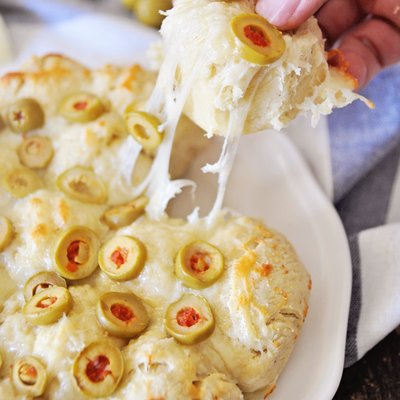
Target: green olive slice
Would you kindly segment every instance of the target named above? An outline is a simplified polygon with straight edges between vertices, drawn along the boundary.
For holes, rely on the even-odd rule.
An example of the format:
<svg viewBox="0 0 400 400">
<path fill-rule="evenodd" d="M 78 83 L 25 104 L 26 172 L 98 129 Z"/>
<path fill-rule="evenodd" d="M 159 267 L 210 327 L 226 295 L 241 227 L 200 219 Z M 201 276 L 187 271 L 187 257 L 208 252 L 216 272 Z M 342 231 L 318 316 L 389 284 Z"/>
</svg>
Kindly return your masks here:
<svg viewBox="0 0 400 400">
<path fill-rule="evenodd" d="M 72 297 L 67 289 L 59 286 L 55 286 L 43 290 L 32 297 L 25 305 L 22 312 L 26 320 L 34 325 L 38 326 L 51 324 L 58 321 L 64 314 L 68 314 L 72 307 L 73 302 Z"/>
<path fill-rule="evenodd" d="M 11 376 L 12 382 L 17 392 L 22 395 L 36 397 L 43 394 L 47 383 L 47 375 L 45 366 L 35 357 L 31 356 L 25 356 L 16 360 L 12 365 Z"/>
<path fill-rule="evenodd" d="M 184 246 L 179 252 L 176 258 L 175 265 L 175 271 L 177 278 L 189 287 L 195 289 L 201 289 L 209 286 L 216 282 L 223 272 L 224 268 L 224 261 L 223 256 L 219 250 L 210 244 L 204 241 L 195 241 Z"/>
<path fill-rule="evenodd" d="M 67 284 L 65 280 L 53 271 L 41 271 L 28 279 L 24 286 L 23 293 L 26 301 L 28 301 L 35 295 L 46 289 L 57 286 L 61 286 L 62 287 L 67 288 Z"/>
<path fill-rule="evenodd" d="M 93 172 L 89 169 L 82 167 L 74 167 L 67 170 L 57 178 L 56 183 L 57 188 L 70 197 L 85 203 L 98 204 L 104 203 L 107 199 L 107 191 L 105 186 L 101 179 Z"/>
<path fill-rule="evenodd" d="M 164 319 L 164 325 L 168 333 L 181 343 L 189 345 L 196 344 L 208 338 L 213 332 L 215 325 L 213 314 L 208 302 L 205 298 L 192 294 L 185 294 L 176 302 L 170 304 L 166 311 Z"/>
<path fill-rule="evenodd" d="M 30 131 L 41 127 L 44 125 L 45 117 L 43 110 L 41 106 L 35 99 L 31 98 L 24 98 L 17 101 L 9 107 L 8 112 L 8 122 L 10 127 L 14 132 L 21 133 L 26 133 Z"/>
<path fill-rule="evenodd" d="M 105 112 L 105 107 L 97 96 L 91 93 L 85 92 L 79 92 L 68 95 L 64 98 L 60 104 L 59 109 L 59 113 L 67 120 L 71 122 L 90 122 L 96 119 Z"/>
<path fill-rule="evenodd" d="M 11 222 L 5 217 L 1 215 L 0 216 L 0 252 L 2 252 L 10 243 L 12 239 L 14 231 Z"/>
<path fill-rule="evenodd" d="M 128 236 L 117 236 L 112 238 L 103 245 L 100 250 L 98 259 L 100 267 L 111 279 L 118 280 L 126 280 L 136 278 L 142 270 L 145 264 L 147 256 L 147 250 L 144 244 L 139 239 Z"/>
<path fill-rule="evenodd" d="M 109 292 L 102 295 L 99 300 L 96 307 L 96 311 L 98 319 L 103 328 L 108 331 L 111 335 L 122 338 L 131 338 L 140 334 L 146 327 L 148 323 L 148 317 L 147 312 L 139 298 L 131 293 Z"/>
<path fill-rule="evenodd" d="M 20 162 L 24 165 L 30 168 L 43 168 L 47 166 L 53 156 L 53 149 L 51 140 L 47 137 L 37 136 L 30 136 L 24 140 L 18 148 L 17 152 Z"/>
<path fill-rule="evenodd" d="M 112 207 L 107 210 L 104 214 L 104 220 L 107 225 L 112 229 L 118 229 L 124 226 L 130 225 L 145 212 L 145 208 L 149 202 L 149 198 L 145 195 L 141 195 L 128 203 L 121 205 Z"/>
<path fill-rule="evenodd" d="M 142 111 L 135 112 L 130 112 L 125 114 L 125 122 L 128 130 L 135 140 L 142 145 L 144 149 L 148 150 L 152 150 L 157 148 L 162 141 L 163 137 L 163 133 L 159 129 L 161 122 L 155 115 Z"/>
<path fill-rule="evenodd" d="M 279 59 L 283 54 L 286 48 L 286 43 L 280 31 L 270 24 L 266 19 L 259 15 L 250 13 L 248 14 L 241 14 L 235 17 L 231 23 L 231 29 L 228 36 L 232 49 L 238 52 L 240 57 L 249 62 L 260 65 L 267 65 Z"/>
<path fill-rule="evenodd" d="M 74 361 L 72 373 L 78 390 L 84 395 L 91 398 L 100 398 L 109 396 L 115 391 L 122 377 L 124 369 L 124 364 L 121 352 L 116 346 L 107 341 L 96 341 L 84 348 Z"/>
<path fill-rule="evenodd" d="M 5 189 L 11 193 L 11 195 L 17 198 L 22 198 L 44 187 L 37 174 L 33 171 L 29 169 L 25 168 L 15 168 L 4 178 L 3 185 Z"/>
<path fill-rule="evenodd" d="M 92 274 L 98 265 L 98 254 L 100 247 L 100 240 L 94 231 L 87 227 L 81 226 L 72 226 L 58 235 L 51 249 L 54 267 L 58 274 L 67 279 L 75 280 L 82 279 Z"/>
</svg>

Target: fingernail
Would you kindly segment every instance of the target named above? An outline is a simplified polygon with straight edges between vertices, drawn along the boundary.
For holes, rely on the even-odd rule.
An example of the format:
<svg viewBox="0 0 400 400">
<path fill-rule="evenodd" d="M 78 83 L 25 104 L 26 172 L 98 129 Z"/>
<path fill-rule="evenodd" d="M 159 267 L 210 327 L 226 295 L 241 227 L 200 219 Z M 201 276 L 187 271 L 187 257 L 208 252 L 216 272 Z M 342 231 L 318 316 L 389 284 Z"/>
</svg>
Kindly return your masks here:
<svg viewBox="0 0 400 400">
<path fill-rule="evenodd" d="M 264 17 L 272 24 L 278 26 L 284 26 L 289 20 L 293 14 L 300 4 L 301 0 L 281 0 L 279 3 L 275 0 L 258 0 L 256 7 L 256 12 Z"/>
</svg>

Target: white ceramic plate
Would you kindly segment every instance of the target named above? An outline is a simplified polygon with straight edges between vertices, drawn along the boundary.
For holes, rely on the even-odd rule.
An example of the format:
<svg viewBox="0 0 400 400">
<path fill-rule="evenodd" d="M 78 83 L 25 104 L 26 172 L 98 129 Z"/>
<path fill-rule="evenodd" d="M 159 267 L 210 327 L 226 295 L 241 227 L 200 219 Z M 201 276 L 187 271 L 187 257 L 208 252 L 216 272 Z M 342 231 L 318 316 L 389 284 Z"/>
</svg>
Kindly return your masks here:
<svg viewBox="0 0 400 400">
<path fill-rule="evenodd" d="M 313 286 L 307 319 L 288 363 L 277 383 L 277 388 L 267 400 L 331 400 L 339 384 L 343 366 L 346 331 L 351 289 L 351 266 L 347 240 L 338 215 L 317 184 L 300 156 L 285 134 L 269 131 L 242 137 L 226 194 L 225 205 L 250 216 L 263 219 L 266 224 L 283 232 L 294 245 L 300 257 L 312 276 Z M 62 53 L 78 60 L 90 67 L 102 66 L 107 63 L 123 64 L 145 60 L 142 53 L 157 36 L 155 31 L 129 21 L 93 15 L 80 17 L 47 27 L 26 26 L 11 28 L 18 58 L 14 66 L 32 54 Z M 213 202 L 216 185 L 210 174 L 204 175 L 198 169 L 213 157 L 216 161 L 221 147 L 216 143 L 195 159 L 188 176 L 198 182 L 198 196 L 196 202 L 207 210 Z M 179 208 L 180 213 L 191 210 L 191 205 L 184 193 L 171 209 L 173 213 Z M 13 68 L 9 65 L 2 68 L 2 73 Z"/>
</svg>

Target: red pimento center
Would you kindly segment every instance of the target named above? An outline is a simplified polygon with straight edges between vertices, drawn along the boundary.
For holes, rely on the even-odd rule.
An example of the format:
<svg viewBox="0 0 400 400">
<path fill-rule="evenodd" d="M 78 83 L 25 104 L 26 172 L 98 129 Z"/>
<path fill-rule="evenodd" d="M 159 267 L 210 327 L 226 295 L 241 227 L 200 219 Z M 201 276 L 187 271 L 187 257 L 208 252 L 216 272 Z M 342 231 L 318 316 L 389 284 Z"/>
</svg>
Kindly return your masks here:
<svg viewBox="0 0 400 400">
<path fill-rule="evenodd" d="M 34 287 L 34 288 L 32 292 L 33 294 L 34 295 L 39 292 L 50 287 L 53 287 L 53 285 L 48 283 L 41 283 Z"/>
<path fill-rule="evenodd" d="M 30 365 L 31 364 L 26 364 L 21 367 L 18 372 L 19 377 L 22 382 L 27 385 L 34 385 L 37 381 L 37 372 L 34 366 Z"/>
<path fill-rule="evenodd" d="M 79 101 L 81 102 L 76 102 L 73 106 L 74 109 L 78 111 L 82 111 L 86 109 L 88 102 L 86 101 Z"/>
<path fill-rule="evenodd" d="M 178 312 L 176 317 L 178 325 L 183 326 L 190 327 L 196 324 L 200 321 L 200 317 L 196 310 L 190 307 L 185 307 Z"/>
<path fill-rule="evenodd" d="M 24 122 L 24 120 L 26 117 L 23 111 L 19 111 L 17 112 L 13 112 L 13 121 L 20 125 Z"/>
<path fill-rule="evenodd" d="M 197 273 L 202 273 L 206 271 L 210 268 L 211 261 L 209 255 L 206 253 L 200 253 L 200 252 L 192 255 L 190 259 L 190 266 L 193 271 Z"/>
<path fill-rule="evenodd" d="M 257 26 L 253 25 L 248 25 L 244 27 L 244 35 L 256 46 L 263 47 L 263 48 L 267 47 L 270 43 L 270 41 L 268 37 L 263 29 Z"/>
<path fill-rule="evenodd" d="M 82 264 L 78 261 L 78 258 L 80 254 L 81 247 L 82 245 L 87 247 L 87 244 L 81 241 L 73 241 L 69 246 L 67 250 L 67 257 L 69 262 L 68 263 L 65 267 L 67 271 L 74 272 L 78 271 L 78 264 Z"/>
<path fill-rule="evenodd" d="M 41 143 L 38 141 L 34 139 L 30 140 L 26 147 L 26 150 L 28 154 L 32 155 L 36 155 L 40 153 L 41 147 Z"/>
<path fill-rule="evenodd" d="M 113 304 L 110 309 L 112 314 L 117 318 L 127 324 L 133 319 L 135 318 L 135 315 L 131 309 L 131 308 L 121 304 Z"/>
<path fill-rule="evenodd" d="M 57 301 L 57 297 L 53 296 L 48 296 L 50 297 L 47 297 L 38 302 L 36 305 L 37 308 L 45 308 L 49 307 Z"/>
<path fill-rule="evenodd" d="M 110 369 L 110 363 L 109 358 L 103 355 L 99 355 L 92 360 L 88 359 L 88 363 L 86 368 L 86 372 L 87 376 L 91 381 L 95 383 L 104 381 L 107 375 L 112 374 L 112 372 Z"/>
<path fill-rule="evenodd" d="M 121 266 L 122 265 L 126 263 L 129 253 L 129 249 L 125 248 L 121 249 L 123 248 L 118 247 L 112 254 L 110 258 L 113 263 L 114 263 L 117 267 L 118 270 Z"/>
</svg>

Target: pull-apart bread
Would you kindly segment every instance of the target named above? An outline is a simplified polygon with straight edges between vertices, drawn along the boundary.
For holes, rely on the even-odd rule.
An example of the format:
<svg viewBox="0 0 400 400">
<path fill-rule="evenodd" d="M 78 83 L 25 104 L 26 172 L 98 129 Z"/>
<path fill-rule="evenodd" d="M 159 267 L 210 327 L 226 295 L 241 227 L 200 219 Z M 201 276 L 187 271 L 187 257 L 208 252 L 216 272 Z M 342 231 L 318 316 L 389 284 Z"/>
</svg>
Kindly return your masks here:
<svg viewBox="0 0 400 400">
<path fill-rule="evenodd" d="M 313 17 L 296 30 L 282 33 L 254 13 L 254 1 L 177 0 L 174 8 L 168 12 L 161 29 L 163 40 L 163 61 L 158 75 L 136 65 L 126 68 L 111 66 L 92 71 L 67 58 L 53 55 L 29 60 L 19 72 L 6 74 L 0 82 L 0 399 L 82 400 L 89 397 L 112 400 L 228 400 L 265 398 L 271 393 L 299 335 L 308 310 L 311 278 L 286 237 L 256 220 L 221 209 L 224 189 L 234 155 L 238 135 L 268 128 L 281 129 L 299 114 L 312 113 L 314 125 L 320 116 L 359 98 L 372 108 L 372 104 L 353 91 L 357 81 L 345 72 L 345 64 L 330 67 L 318 23 Z M 220 191 L 210 216 L 201 219 L 196 210 L 185 220 L 169 217 L 165 211 L 169 200 L 190 182 L 183 179 L 169 180 L 182 174 L 195 153 L 205 147 L 205 133 L 227 136 L 222 158 L 204 170 L 220 173 Z"/>
<path fill-rule="evenodd" d="M 283 235 L 250 218 L 233 216 L 221 211 L 213 222 L 193 216 L 187 221 L 163 216 L 156 220 L 146 210 L 145 188 L 136 193 L 151 167 L 156 152 L 137 145 L 126 123 L 126 110 L 136 109 L 151 93 L 157 76 L 137 66 L 123 68 L 110 66 L 97 70 L 90 70 L 64 57 L 51 55 L 29 60 L 19 72 L 7 74 L 0 81 L 0 264 L 0 399 L 82 400 L 88 397 L 117 400 L 188 400 L 261 398 L 271 393 L 298 336 L 307 312 L 311 280 L 291 245 Z M 181 118 L 172 152 L 180 168 L 186 163 L 187 153 L 200 150 L 195 137 L 203 134 L 192 122 Z M 128 111 L 130 117 L 143 114 Z"/>
<path fill-rule="evenodd" d="M 282 33 L 285 48 L 278 59 L 270 58 L 267 65 L 260 65 L 254 55 L 243 59 L 243 44 L 237 36 L 232 39 L 232 21 L 236 17 L 255 13 L 255 0 L 230 1 L 208 0 L 176 0 L 174 8 L 168 11 L 161 30 L 167 56 L 171 56 L 169 63 L 176 65 L 176 82 L 181 86 L 192 77 L 192 71 L 198 67 L 199 73 L 192 84 L 183 112 L 210 134 L 227 135 L 230 111 L 242 104 L 252 101 L 243 130 L 244 134 L 270 129 L 280 130 L 299 114 L 312 113 L 312 124 L 316 125 L 321 114 L 330 114 L 335 107 L 344 107 L 356 99 L 361 99 L 372 107 L 371 103 L 353 91 L 357 85 L 356 79 L 345 72 L 345 64 L 335 67 L 328 65 L 322 34 L 316 19 L 312 17 L 296 30 Z M 160 71 L 164 86 L 168 85 L 170 65 Z M 272 43 L 267 43 L 270 48 L 279 49 L 282 45 L 267 31 Z M 258 29 L 258 22 L 249 17 L 248 24 L 254 31 Z"/>
</svg>

